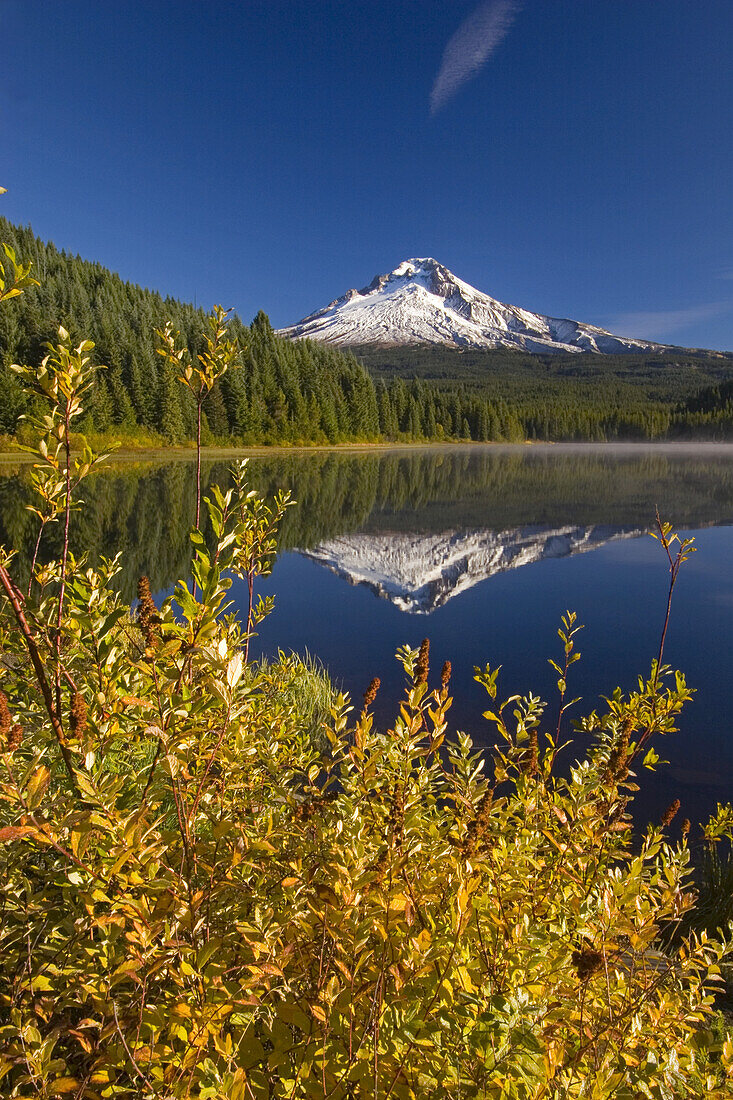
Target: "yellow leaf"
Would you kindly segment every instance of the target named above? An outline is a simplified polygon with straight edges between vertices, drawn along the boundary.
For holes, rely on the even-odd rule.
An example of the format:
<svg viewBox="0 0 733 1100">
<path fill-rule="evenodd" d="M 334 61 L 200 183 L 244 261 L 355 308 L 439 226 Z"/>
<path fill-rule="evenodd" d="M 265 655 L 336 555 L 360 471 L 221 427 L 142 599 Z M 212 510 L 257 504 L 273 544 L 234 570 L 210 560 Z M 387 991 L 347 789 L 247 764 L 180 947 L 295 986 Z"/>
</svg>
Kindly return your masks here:
<svg viewBox="0 0 733 1100">
<path fill-rule="evenodd" d="M 63 1077 L 55 1080 L 50 1087 L 50 1094 L 53 1096 L 66 1094 L 79 1090 L 81 1082 L 78 1079 L 70 1077 Z"/>
<path fill-rule="evenodd" d="M 34 772 L 27 785 L 26 796 L 28 803 L 32 809 L 38 804 L 50 781 L 50 771 L 46 765 L 40 765 Z"/>
</svg>

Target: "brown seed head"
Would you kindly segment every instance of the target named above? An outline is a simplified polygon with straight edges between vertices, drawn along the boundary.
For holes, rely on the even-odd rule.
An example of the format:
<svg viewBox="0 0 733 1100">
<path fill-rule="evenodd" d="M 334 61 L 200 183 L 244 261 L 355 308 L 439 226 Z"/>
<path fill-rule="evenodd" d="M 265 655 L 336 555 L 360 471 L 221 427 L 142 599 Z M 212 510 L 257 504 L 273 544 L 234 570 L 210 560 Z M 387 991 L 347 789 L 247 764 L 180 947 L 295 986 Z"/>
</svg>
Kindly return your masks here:
<svg viewBox="0 0 733 1100">
<path fill-rule="evenodd" d="M 628 754 L 630 738 L 633 728 L 633 719 L 627 715 L 622 725 L 619 736 L 610 753 L 609 757 L 608 768 L 603 778 L 603 782 L 622 781 L 628 777 Z"/>
<path fill-rule="evenodd" d="M 394 787 L 388 823 L 388 830 L 394 846 L 397 850 L 401 850 L 404 825 L 405 808 L 404 793 L 404 789 L 401 783 L 397 782 Z"/>
<path fill-rule="evenodd" d="M 372 868 L 375 874 L 375 878 L 379 883 L 383 878 L 388 865 L 389 853 L 388 848 L 382 848 L 379 855 L 375 861 Z"/>
<path fill-rule="evenodd" d="M 480 801 L 477 808 L 475 820 L 477 826 L 485 829 L 488 824 L 493 801 L 493 796 L 494 792 L 492 788 L 488 788 L 485 792 Z"/>
<path fill-rule="evenodd" d="M 415 683 L 423 683 L 427 682 L 429 669 L 429 656 L 430 642 L 427 637 L 421 644 L 418 659 L 415 668 Z"/>
<path fill-rule="evenodd" d="M 12 728 L 7 736 L 7 751 L 11 753 L 15 751 L 20 745 L 22 741 L 23 731 L 21 724 L 15 724 Z"/>
<path fill-rule="evenodd" d="M 153 645 L 155 638 L 155 628 L 159 621 L 156 605 L 153 600 L 148 577 L 143 574 L 138 581 L 137 591 L 139 603 L 138 608 L 138 622 L 148 647 Z"/>
<path fill-rule="evenodd" d="M 452 666 L 450 661 L 446 660 L 443 666 L 441 674 L 441 685 L 446 690 L 449 684 L 452 672 Z"/>
<path fill-rule="evenodd" d="M 529 734 L 529 747 L 527 755 L 523 765 L 523 772 L 533 776 L 537 775 L 539 769 L 538 748 L 538 734 L 536 729 L 532 729 Z"/>
<path fill-rule="evenodd" d="M 86 731 L 87 725 L 87 705 L 85 699 L 78 691 L 73 694 L 69 717 L 71 731 L 75 737 L 79 737 Z"/>
<path fill-rule="evenodd" d="M 315 805 L 313 800 L 305 800 L 297 805 L 292 815 L 294 821 L 308 821 L 315 811 Z"/>
<path fill-rule="evenodd" d="M 680 802 L 679 798 L 675 798 L 665 811 L 661 823 L 663 827 L 669 826 L 679 810 L 680 806 Z"/>
<path fill-rule="evenodd" d="M 572 957 L 572 962 L 581 981 L 586 981 L 597 971 L 603 966 L 603 954 L 591 947 L 584 947 L 582 950 L 573 952 Z"/>
<path fill-rule="evenodd" d="M 691 823 L 689 818 L 685 818 L 682 822 L 681 827 L 681 833 L 683 837 L 687 837 L 690 831 Z"/>
<path fill-rule="evenodd" d="M 484 846 L 489 830 L 490 818 L 494 792 L 492 788 L 488 788 L 482 797 L 476 809 L 475 815 L 468 827 L 463 848 L 468 856 L 472 856 Z"/>
<path fill-rule="evenodd" d="M 22 726 L 17 723 L 13 723 L 12 715 L 8 703 L 7 698 L 4 693 L 0 690 L 0 751 L 11 753 L 17 749 L 21 743 L 23 733 Z"/>
<path fill-rule="evenodd" d="M 338 792 L 333 790 L 324 793 L 317 797 L 305 800 L 299 803 L 293 811 L 292 820 L 308 822 L 313 815 L 338 798 Z"/>
<path fill-rule="evenodd" d="M 7 698 L 4 693 L 0 690 L 0 737 L 6 737 L 10 731 L 13 725 L 11 713 L 8 704 Z"/>
<path fill-rule="evenodd" d="M 381 681 L 379 677 L 374 677 L 371 681 L 367 690 L 364 696 L 364 710 L 366 711 L 370 705 L 371 706 L 375 699 L 381 685 Z"/>
</svg>

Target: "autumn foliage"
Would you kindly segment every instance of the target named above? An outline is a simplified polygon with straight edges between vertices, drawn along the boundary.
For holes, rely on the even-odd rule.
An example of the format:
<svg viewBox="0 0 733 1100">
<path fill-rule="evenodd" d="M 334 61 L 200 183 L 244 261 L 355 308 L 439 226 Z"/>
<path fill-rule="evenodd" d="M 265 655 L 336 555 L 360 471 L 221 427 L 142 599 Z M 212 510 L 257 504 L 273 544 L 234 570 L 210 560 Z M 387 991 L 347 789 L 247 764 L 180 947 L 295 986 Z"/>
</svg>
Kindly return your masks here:
<svg viewBox="0 0 733 1100">
<path fill-rule="evenodd" d="M 373 680 L 357 715 L 343 696 L 335 697 L 331 718 L 316 736 L 292 695 L 278 690 L 278 667 L 247 665 L 247 641 L 269 605 L 248 596 L 271 563 L 287 496 L 268 502 L 247 489 L 245 467 L 237 467 L 229 489 L 214 488 L 205 504 L 212 539 L 192 529 L 192 575 L 159 605 L 143 581 L 133 615 L 113 586 L 118 562 L 38 556 L 28 588 L 15 581 L 12 550 L 0 556 L 0 876 L 0 1092 L 7 1097 L 247 1098 L 352 1097 L 656 1098 L 733 1095 L 733 1042 L 712 1029 L 714 991 L 729 948 L 702 935 L 684 935 L 674 949 L 662 947 L 693 905 L 687 837 L 672 843 L 667 824 L 634 834 L 629 809 L 639 773 L 655 762 L 653 744 L 673 731 L 689 688 L 658 659 L 630 696 L 615 691 L 604 708 L 582 719 L 572 746 L 563 748 L 568 674 L 577 656 L 575 619 L 566 617 L 557 669 L 562 709 L 531 696 L 497 704 L 497 670 L 480 670 L 499 747 L 488 757 L 463 734 L 449 735 L 450 667 L 433 677 L 427 647 L 400 650 L 407 690 L 390 729 L 377 728 L 370 712 L 379 684 Z M 76 488 L 96 462 L 92 452 L 74 458 L 66 444 L 93 366 L 89 345 L 74 348 L 64 332 L 31 383 L 47 397 L 35 448 L 39 525 L 72 523 Z M 232 585 L 241 585 L 251 614 L 242 624 L 232 612 Z M 662 526 L 660 536 L 676 561 L 674 534 Z M 722 810 L 710 837 L 731 829 Z"/>
</svg>

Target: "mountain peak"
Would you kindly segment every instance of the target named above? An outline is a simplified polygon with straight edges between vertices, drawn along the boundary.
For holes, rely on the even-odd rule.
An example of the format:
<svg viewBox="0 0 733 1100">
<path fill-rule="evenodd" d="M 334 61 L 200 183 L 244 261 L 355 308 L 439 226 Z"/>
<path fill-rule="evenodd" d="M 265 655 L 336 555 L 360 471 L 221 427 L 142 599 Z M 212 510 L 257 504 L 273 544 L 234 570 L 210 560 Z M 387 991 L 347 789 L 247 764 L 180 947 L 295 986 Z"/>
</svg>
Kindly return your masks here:
<svg viewBox="0 0 733 1100">
<path fill-rule="evenodd" d="M 378 275 L 361 290 L 353 289 L 295 324 L 279 331 L 280 335 L 292 338 L 310 338 L 338 345 L 404 345 L 439 344 L 473 348 L 510 348 L 537 353 L 558 352 L 593 352 L 610 354 L 661 350 L 662 346 L 646 341 L 618 337 L 598 327 L 571 320 L 546 316 L 498 301 L 455 276 L 447 267 L 432 257 L 419 257 L 402 260 L 391 272 Z"/>
<path fill-rule="evenodd" d="M 411 277 L 422 271 L 432 271 L 438 269 L 449 273 L 447 269 L 432 257 L 424 257 L 422 258 L 413 258 L 404 260 L 390 273 L 395 276 L 406 276 Z"/>
</svg>

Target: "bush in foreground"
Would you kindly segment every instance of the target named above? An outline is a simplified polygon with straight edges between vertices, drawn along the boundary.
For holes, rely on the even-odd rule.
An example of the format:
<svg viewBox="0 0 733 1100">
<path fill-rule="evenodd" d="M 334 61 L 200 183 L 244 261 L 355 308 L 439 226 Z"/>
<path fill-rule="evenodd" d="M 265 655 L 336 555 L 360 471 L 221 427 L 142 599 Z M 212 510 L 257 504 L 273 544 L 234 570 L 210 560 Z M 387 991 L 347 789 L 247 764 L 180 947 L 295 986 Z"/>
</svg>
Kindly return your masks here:
<svg viewBox="0 0 733 1100">
<path fill-rule="evenodd" d="M 579 725 L 587 749 L 566 777 L 556 771 L 562 727 L 532 695 L 495 708 L 496 670 L 477 673 L 488 692 L 500 741 L 490 766 L 465 735 L 447 736 L 451 669 L 431 687 L 428 646 L 399 652 L 407 677 L 406 695 L 390 730 L 376 730 L 369 711 L 379 684 L 373 683 L 357 716 L 340 695 L 321 738 L 287 671 L 247 665 L 247 641 L 268 604 L 252 598 L 256 577 L 269 568 L 286 497 L 268 503 L 248 490 L 240 467 L 228 492 L 213 488 L 207 503 L 214 548 L 194 529 L 192 578 L 158 608 L 142 579 L 135 623 L 111 583 L 119 562 L 73 560 L 65 538 L 60 561 L 36 565 L 25 592 L 14 583 L 12 553 L 2 551 L 0 746 L 0 1077 L 5 1097 L 151 1098 L 370 1097 L 617 1098 L 732 1095 L 733 1042 L 711 1029 L 713 994 L 728 948 L 692 933 L 671 952 L 660 951 L 660 934 L 682 920 L 691 906 L 687 841 L 672 845 L 659 825 L 633 841 L 628 808 L 639 764 L 655 762 L 651 739 L 672 732 L 689 690 L 659 659 L 632 695 L 617 693 Z M 67 441 L 90 375 L 90 345 L 73 348 L 64 332 L 32 382 L 47 398 L 34 467 L 40 529 L 70 523 L 73 492 L 96 460 L 91 451 L 73 460 Z M 573 617 L 563 623 L 564 659 L 557 667 L 562 700 L 575 654 Z M 251 597 L 243 625 L 229 612 L 231 578 L 242 578 Z M 710 835 L 730 825 L 724 812 Z"/>
</svg>

